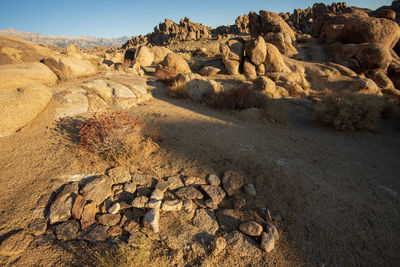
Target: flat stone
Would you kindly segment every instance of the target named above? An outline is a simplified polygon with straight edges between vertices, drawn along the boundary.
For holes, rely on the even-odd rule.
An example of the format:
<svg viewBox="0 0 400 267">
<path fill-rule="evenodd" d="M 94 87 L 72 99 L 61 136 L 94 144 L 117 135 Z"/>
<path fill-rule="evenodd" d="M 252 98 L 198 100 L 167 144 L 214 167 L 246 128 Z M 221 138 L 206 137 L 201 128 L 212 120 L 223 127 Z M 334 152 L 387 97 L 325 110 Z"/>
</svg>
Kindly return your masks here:
<svg viewBox="0 0 400 267">
<path fill-rule="evenodd" d="M 34 238 L 33 235 L 30 234 L 24 231 L 20 231 L 10 236 L 3 241 L 0 246 L 0 255 L 9 256 L 16 255 L 22 253 L 30 244 Z"/>
<path fill-rule="evenodd" d="M 154 209 L 160 209 L 162 202 L 163 201 L 155 199 L 151 199 L 146 203 L 145 208 Z"/>
<path fill-rule="evenodd" d="M 216 203 L 211 199 L 208 199 L 204 202 L 207 207 L 213 210 L 217 210 L 218 208 L 218 204 Z"/>
<path fill-rule="evenodd" d="M 208 183 L 211 185 L 215 186 L 219 186 L 221 182 L 219 177 L 215 174 L 210 174 L 207 179 Z"/>
<path fill-rule="evenodd" d="M 153 177 L 148 175 L 140 174 L 132 174 L 132 182 L 138 185 L 148 186 L 151 187 L 153 183 Z"/>
<path fill-rule="evenodd" d="M 140 226 L 139 223 L 133 220 L 132 221 L 128 221 L 124 226 L 124 230 L 130 234 L 132 234 L 139 231 L 140 230 Z"/>
<path fill-rule="evenodd" d="M 55 226 L 55 233 L 58 239 L 61 240 L 65 241 L 72 240 L 77 238 L 80 227 L 78 221 L 74 220 L 70 220 L 62 223 Z"/>
<path fill-rule="evenodd" d="M 123 190 L 130 193 L 134 193 L 135 192 L 137 187 L 136 183 L 132 182 L 128 182 L 124 184 Z"/>
<path fill-rule="evenodd" d="M 117 225 L 121 218 L 121 215 L 117 213 L 118 214 L 104 214 L 97 216 L 97 221 L 101 224 L 107 226 L 112 226 Z"/>
<path fill-rule="evenodd" d="M 189 187 L 183 187 L 177 190 L 175 193 L 179 198 L 184 199 L 201 199 L 203 198 L 203 194 L 198 190 L 192 186 L 187 186 Z"/>
<path fill-rule="evenodd" d="M 180 188 L 184 186 L 184 185 L 182 181 L 179 176 L 172 176 L 168 178 L 167 181 L 169 184 L 168 190 L 175 190 Z"/>
<path fill-rule="evenodd" d="M 125 210 L 119 225 L 124 225 L 126 222 L 133 221 L 139 222 L 141 219 L 145 214 L 145 210 L 142 208 L 133 208 L 132 206 L 132 208 Z"/>
<path fill-rule="evenodd" d="M 44 208 L 50 203 L 50 199 L 52 194 L 51 193 L 47 193 L 49 194 L 42 195 L 37 202 L 36 206 L 34 207 L 39 208 Z"/>
<path fill-rule="evenodd" d="M 81 195 L 77 195 L 77 196 L 75 199 L 74 203 L 72 207 L 71 213 L 73 218 L 77 220 L 81 220 L 80 219 L 82 215 L 83 209 L 86 203 L 86 201 Z"/>
<path fill-rule="evenodd" d="M 189 249 L 197 255 L 204 255 L 206 252 L 206 248 L 212 244 L 214 237 L 208 233 L 187 222 L 183 222 L 179 220 L 173 219 L 175 217 L 166 217 L 159 223 L 163 226 L 159 234 L 161 238 L 170 249 L 177 250 L 182 250 Z"/>
<path fill-rule="evenodd" d="M 141 196 L 137 197 L 133 200 L 132 205 L 133 207 L 138 208 L 144 208 L 149 199 L 148 197 L 144 196 Z"/>
<path fill-rule="evenodd" d="M 171 182 L 169 181 L 162 180 L 158 180 L 155 188 L 157 190 L 161 190 L 159 191 L 164 192 L 168 190 L 170 186 Z"/>
<path fill-rule="evenodd" d="M 151 191 L 149 187 L 145 186 L 138 186 L 136 192 L 137 190 L 137 196 L 144 196 L 148 197 L 151 193 Z"/>
<path fill-rule="evenodd" d="M 224 250 L 227 244 L 226 240 L 225 238 L 220 236 L 221 237 L 218 237 L 214 240 L 212 253 L 215 255 L 219 254 L 220 252 Z"/>
<path fill-rule="evenodd" d="M 91 203 L 86 204 L 84 208 L 80 222 L 81 222 L 81 226 L 82 230 L 84 230 L 91 226 L 91 225 L 95 223 L 96 208 L 96 204 L 95 202 L 91 202 Z"/>
<path fill-rule="evenodd" d="M 164 211 L 180 211 L 182 208 L 182 201 L 178 200 L 166 200 L 168 201 L 164 201 L 161 208 Z"/>
<path fill-rule="evenodd" d="M 184 182 L 185 186 L 196 185 L 203 185 L 207 184 L 207 181 L 203 178 L 199 177 L 195 177 L 191 176 L 193 177 L 189 177 L 184 180 Z"/>
<path fill-rule="evenodd" d="M 207 185 L 202 185 L 201 187 L 204 192 L 212 199 L 215 204 L 219 205 L 225 197 L 226 195 L 225 191 L 220 187 L 219 186 Z"/>
<path fill-rule="evenodd" d="M 146 213 L 143 219 L 143 225 L 146 227 L 151 229 L 154 233 L 158 233 L 159 231 L 159 219 L 160 217 L 159 210 L 155 209 L 152 209 Z"/>
<path fill-rule="evenodd" d="M 73 200 L 73 198 L 67 195 L 65 195 L 56 199 L 52 204 L 50 208 L 49 214 L 49 218 L 50 224 L 67 221 L 71 216 L 71 212 Z"/>
<path fill-rule="evenodd" d="M 162 190 L 156 188 L 152 193 L 150 197 L 150 199 L 161 200 L 163 200 L 164 196 L 164 191 L 160 191 Z"/>
<path fill-rule="evenodd" d="M 191 211 L 191 210 L 195 209 L 195 205 L 192 200 L 188 199 L 186 200 L 184 200 L 182 204 L 182 206 L 183 210 L 187 211 Z"/>
<path fill-rule="evenodd" d="M 120 166 L 108 170 L 107 175 L 112 179 L 114 184 L 122 183 L 127 182 L 131 180 L 131 175 L 129 171 L 126 167 Z"/>
<path fill-rule="evenodd" d="M 28 225 L 28 232 L 36 236 L 40 235 L 46 232 L 47 228 L 47 220 L 44 218 L 38 218 L 34 220 Z"/>
<path fill-rule="evenodd" d="M 263 231 L 263 227 L 259 224 L 253 221 L 247 221 L 249 222 L 242 223 L 239 227 L 240 231 L 250 236 L 254 236 L 255 237 L 260 236 Z"/>
<path fill-rule="evenodd" d="M 253 184 L 248 184 L 244 186 L 244 189 L 246 193 L 252 196 L 256 196 L 256 192 L 255 188 Z"/>
<path fill-rule="evenodd" d="M 87 200 L 91 200 L 95 202 L 99 205 L 105 200 L 112 195 L 112 179 L 107 176 L 103 175 L 101 176 L 96 178 L 89 182 L 80 190 L 80 194 Z"/>
<path fill-rule="evenodd" d="M 241 233 L 238 231 L 234 231 L 227 234 L 226 239 L 227 243 L 226 250 L 227 250 L 231 253 L 237 256 L 242 257 L 247 256 L 251 257 L 255 257 L 259 254 L 259 250 L 258 246 L 254 240 L 250 237 Z"/>
<path fill-rule="evenodd" d="M 272 235 L 267 233 L 263 232 L 261 236 L 261 240 L 260 247 L 263 251 L 270 252 L 275 249 L 275 240 Z"/>
<path fill-rule="evenodd" d="M 48 247 L 52 247 L 53 245 L 53 243 L 56 239 L 56 237 L 53 231 L 47 231 L 46 233 L 35 237 L 35 238 L 31 243 L 29 246 L 35 248 L 40 247 L 44 247 L 44 246 Z"/>
<path fill-rule="evenodd" d="M 111 237 L 117 236 L 122 234 L 123 233 L 123 229 L 119 226 L 116 225 L 112 227 L 107 230 L 108 235 Z"/>
<path fill-rule="evenodd" d="M 81 234 L 81 238 L 92 243 L 99 242 L 105 242 L 108 237 L 108 232 L 107 234 L 108 227 L 102 225 L 96 224 L 94 224 L 87 229 Z"/>
<path fill-rule="evenodd" d="M 109 213 L 112 214 L 117 214 L 119 212 L 120 208 L 120 203 L 115 203 L 115 204 L 111 206 L 108 210 Z"/>
<path fill-rule="evenodd" d="M 201 230 L 206 232 L 210 234 L 211 235 L 215 235 L 216 231 L 219 229 L 218 222 L 215 215 L 213 211 L 206 209 L 198 209 L 195 216 L 193 220 L 193 225 L 200 229 Z"/>
<path fill-rule="evenodd" d="M 279 240 L 279 234 L 277 228 L 276 229 L 275 225 L 271 224 L 268 224 L 267 228 L 268 234 L 269 234 L 273 237 L 275 241 Z"/>
<path fill-rule="evenodd" d="M 227 192 L 228 196 L 232 196 L 237 190 L 243 186 L 244 180 L 242 175 L 236 172 L 230 170 L 225 172 L 222 181 L 223 187 L 226 192 Z"/>
<path fill-rule="evenodd" d="M 58 193 L 56 199 L 57 199 L 66 195 L 71 196 L 69 195 L 73 194 L 77 195 L 79 188 L 78 182 L 74 182 L 67 184 L 63 186 L 62 190 Z"/>
</svg>

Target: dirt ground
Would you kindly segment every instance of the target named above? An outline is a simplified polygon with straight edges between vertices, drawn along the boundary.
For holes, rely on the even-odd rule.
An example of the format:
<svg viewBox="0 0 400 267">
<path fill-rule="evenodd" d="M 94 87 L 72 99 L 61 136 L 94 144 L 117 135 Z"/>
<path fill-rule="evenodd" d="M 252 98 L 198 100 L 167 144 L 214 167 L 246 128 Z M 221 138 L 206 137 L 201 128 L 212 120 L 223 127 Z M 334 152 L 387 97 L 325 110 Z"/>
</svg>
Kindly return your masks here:
<svg viewBox="0 0 400 267">
<path fill-rule="evenodd" d="M 181 169 L 202 173 L 214 170 L 220 175 L 227 169 L 237 170 L 245 174 L 245 183 L 254 183 L 258 195 L 247 204 L 251 208 L 268 207 L 273 214 L 283 217 L 278 226 L 281 238 L 274 251 L 258 259 L 245 258 L 239 259 L 226 254 L 197 263 L 192 261 L 189 265 L 218 266 L 397 266 L 400 262 L 400 205 L 400 131 L 399 118 L 385 118 L 375 133 L 352 133 L 338 132 L 315 123 L 310 109 L 301 105 L 290 105 L 288 126 L 273 124 L 266 121 L 244 120 L 236 113 L 219 111 L 188 100 L 173 99 L 166 96 L 160 83 L 149 80 L 154 98 L 145 104 L 129 111 L 134 116 L 140 116 L 144 121 L 159 126 L 164 137 L 161 146 L 163 153 L 163 162 L 159 162 L 154 171 L 165 169 L 171 172 Z M 11 137 L 0 138 L 0 242 L 17 230 L 25 228 L 32 219 L 41 216 L 32 210 L 41 195 L 52 191 L 59 177 L 67 174 L 86 173 L 100 173 L 110 166 L 99 162 L 91 164 L 81 158 L 66 137 L 71 124 L 55 124 L 51 122 L 52 109 L 51 105 L 30 124 Z M 29 248 L 17 259 L 0 258 L 1 265 L 30 266 L 68 266 L 79 255 L 64 247 Z"/>
</svg>

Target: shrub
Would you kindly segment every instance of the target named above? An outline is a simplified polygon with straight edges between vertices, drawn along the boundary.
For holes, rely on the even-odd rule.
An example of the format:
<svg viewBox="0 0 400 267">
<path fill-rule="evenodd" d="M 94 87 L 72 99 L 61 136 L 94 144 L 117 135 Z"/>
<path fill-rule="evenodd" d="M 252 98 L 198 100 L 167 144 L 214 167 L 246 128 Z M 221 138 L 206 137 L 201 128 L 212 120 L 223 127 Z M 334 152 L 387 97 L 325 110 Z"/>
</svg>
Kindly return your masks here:
<svg viewBox="0 0 400 267">
<path fill-rule="evenodd" d="M 134 120 L 127 113 L 115 112 L 110 113 L 103 113 L 95 116 L 77 127 L 79 130 L 78 134 L 79 140 L 79 145 L 81 150 L 94 154 L 105 160 L 118 163 L 121 163 L 126 160 L 138 157 L 139 155 L 144 156 L 148 155 L 155 150 L 156 146 L 151 140 L 151 134 L 145 124 L 140 121 L 140 117 Z"/>
<path fill-rule="evenodd" d="M 211 106 L 228 110 L 233 110 L 249 108 L 262 106 L 263 98 L 258 94 L 247 85 L 242 85 L 231 90 L 208 94 L 203 99 L 206 104 Z"/>
<path fill-rule="evenodd" d="M 376 130 L 376 124 L 380 118 L 386 104 L 384 98 L 374 95 L 350 93 L 345 93 L 341 95 L 330 95 L 325 97 L 315 105 L 314 115 L 316 120 L 326 125 L 332 125 L 335 129 L 343 131 L 366 130 Z"/>
<path fill-rule="evenodd" d="M 157 68 L 155 73 L 155 77 L 156 77 L 162 80 L 170 79 L 175 77 L 179 74 L 174 71 L 174 70 L 164 67 L 162 68 Z"/>
<path fill-rule="evenodd" d="M 186 93 L 185 87 L 186 83 L 181 79 L 173 79 L 169 81 L 168 80 L 169 84 L 163 83 L 166 84 L 166 91 L 167 95 L 168 95 L 175 98 L 184 98 L 187 96 Z"/>
</svg>

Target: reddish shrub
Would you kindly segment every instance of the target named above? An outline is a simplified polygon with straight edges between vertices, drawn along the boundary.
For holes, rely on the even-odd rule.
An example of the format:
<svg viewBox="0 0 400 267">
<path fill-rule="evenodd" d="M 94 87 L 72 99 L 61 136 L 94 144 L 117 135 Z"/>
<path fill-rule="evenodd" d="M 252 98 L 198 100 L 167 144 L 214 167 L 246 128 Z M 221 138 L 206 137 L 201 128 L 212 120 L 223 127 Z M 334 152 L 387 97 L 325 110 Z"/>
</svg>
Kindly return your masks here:
<svg viewBox="0 0 400 267">
<path fill-rule="evenodd" d="M 134 119 L 126 113 L 116 112 L 104 113 L 95 116 L 77 127 L 79 131 L 78 135 L 80 148 L 85 151 L 93 153 L 107 160 L 118 162 L 134 157 L 140 153 L 145 147 L 150 136 L 146 131 L 148 127 L 138 118 Z"/>
</svg>

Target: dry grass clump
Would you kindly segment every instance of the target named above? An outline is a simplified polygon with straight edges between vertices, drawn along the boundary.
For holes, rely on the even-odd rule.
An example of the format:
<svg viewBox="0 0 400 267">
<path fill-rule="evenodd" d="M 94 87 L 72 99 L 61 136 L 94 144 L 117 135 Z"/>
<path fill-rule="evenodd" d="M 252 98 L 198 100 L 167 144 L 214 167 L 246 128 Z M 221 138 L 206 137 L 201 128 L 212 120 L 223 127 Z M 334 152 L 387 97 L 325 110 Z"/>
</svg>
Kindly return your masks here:
<svg viewBox="0 0 400 267">
<path fill-rule="evenodd" d="M 262 106 L 263 102 L 263 98 L 247 85 L 242 85 L 235 88 L 226 91 L 222 91 L 217 93 L 212 93 L 205 96 L 203 100 L 206 104 L 210 106 L 227 110 L 234 110 L 258 107 Z"/>
<path fill-rule="evenodd" d="M 180 79 L 172 79 L 168 81 L 168 84 L 164 83 L 166 86 L 166 91 L 167 95 L 168 95 L 175 98 L 186 98 L 187 94 L 186 96 L 185 84 L 186 85 L 185 81 L 184 81 Z"/>
<path fill-rule="evenodd" d="M 373 95 L 350 93 L 346 93 L 341 95 L 329 95 L 325 97 L 315 105 L 314 115 L 316 120 L 326 125 L 331 125 L 336 129 L 342 131 L 346 131 L 365 130 L 372 131 L 376 129 L 376 125 L 382 114 L 382 112 L 385 108 L 386 104 L 385 98 Z"/>
<path fill-rule="evenodd" d="M 87 152 L 92 155 L 111 162 L 121 164 L 127 160 L 147 157 L 159 147 L 152 140 L 152 138 L 158 139 L 162 138 L 161 134 L 158 129 L 149 127 L 140 121 L 140 118 L 134 119 L 126 113 L 116 112 L 110 113 L 103 113 L 99 115 L 94 115 L 93 118 L 86 121 L 77 127 L 78 129 L 79 146 L 82 151 Z"/>
</svg>

